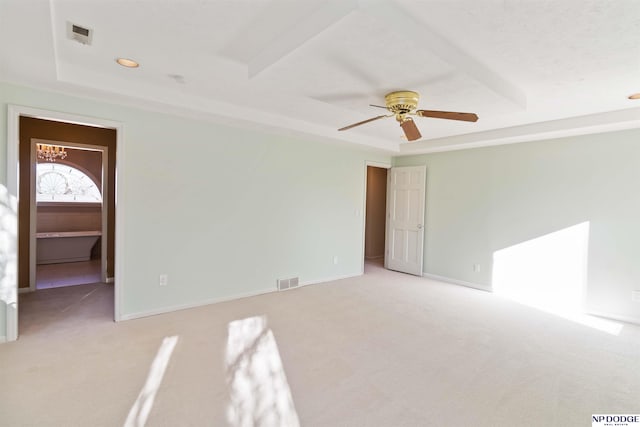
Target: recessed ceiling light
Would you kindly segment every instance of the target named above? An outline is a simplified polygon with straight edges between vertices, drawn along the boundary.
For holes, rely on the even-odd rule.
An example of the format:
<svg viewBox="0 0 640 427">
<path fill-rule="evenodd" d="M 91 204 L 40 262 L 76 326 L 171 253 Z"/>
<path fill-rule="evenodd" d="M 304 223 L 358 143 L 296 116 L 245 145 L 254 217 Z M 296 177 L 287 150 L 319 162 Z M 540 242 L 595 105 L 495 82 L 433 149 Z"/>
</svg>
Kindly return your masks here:
<svg viewBox="0 0 640 427">
<path fill-rule="evenodd" d="M 135 68 L 139 67 L 139 63 L 131 59 L 122 58 L 118 58 L 117 57 L 116 62 L 121 65 L 128 68 Z"/>
<path fill-rule="evenodd" d="M 629 96 L 628 99 L 635 100 L 640 99 L 640 91 L 639 93 L 635 93 Z"/>
</svg>

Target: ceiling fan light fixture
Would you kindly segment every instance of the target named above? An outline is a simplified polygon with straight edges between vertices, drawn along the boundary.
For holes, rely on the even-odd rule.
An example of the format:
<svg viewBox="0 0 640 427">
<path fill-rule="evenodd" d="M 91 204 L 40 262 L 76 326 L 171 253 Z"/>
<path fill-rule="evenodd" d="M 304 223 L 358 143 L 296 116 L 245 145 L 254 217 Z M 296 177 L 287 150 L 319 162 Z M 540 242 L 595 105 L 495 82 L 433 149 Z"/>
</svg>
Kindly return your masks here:
<svg viewBox="0 0 640 427">
<path fill-rule="evenodd" d="M 134 60 L 126 58 L 118 58 L 117 57 L 116 62 L 120 65 L 127 68 L 137 68 L 139 67 L 139 63 Z"/>
<path fill-rule="evenodd" d="M 640 99 L 640 92 L 636 93 L 635 93 L 629 96 L 628 95 L 628 99 L 632 100 L 636 100 Z"/>
</svg>

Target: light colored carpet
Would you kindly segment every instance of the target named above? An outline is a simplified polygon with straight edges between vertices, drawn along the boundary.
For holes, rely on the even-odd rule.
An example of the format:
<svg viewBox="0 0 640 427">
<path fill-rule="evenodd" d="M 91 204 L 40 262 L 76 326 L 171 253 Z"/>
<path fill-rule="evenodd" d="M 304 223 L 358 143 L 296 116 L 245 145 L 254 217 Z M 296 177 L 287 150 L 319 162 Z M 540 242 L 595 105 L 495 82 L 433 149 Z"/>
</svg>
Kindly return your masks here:
<svg viewBox="0 0 640 427">
<path fill-rule="evenodd" d="M 0 426 L 118 426 L 143 422 L 148 408 L 147 426 L 191 426 L 274 425 L 350 426 L 588 426 L 594 413 L 640 413 L 640 328 L 626 324 L 617 337 L 497 297 L 492 294 L 392 272 L 368 264 L 365 276 L 115 324 L 112 320 L 111 286 L 102 284 L 39 291 L 21 298 L 21 337 L 18 342 L 0 345 Z"/>
</svg>

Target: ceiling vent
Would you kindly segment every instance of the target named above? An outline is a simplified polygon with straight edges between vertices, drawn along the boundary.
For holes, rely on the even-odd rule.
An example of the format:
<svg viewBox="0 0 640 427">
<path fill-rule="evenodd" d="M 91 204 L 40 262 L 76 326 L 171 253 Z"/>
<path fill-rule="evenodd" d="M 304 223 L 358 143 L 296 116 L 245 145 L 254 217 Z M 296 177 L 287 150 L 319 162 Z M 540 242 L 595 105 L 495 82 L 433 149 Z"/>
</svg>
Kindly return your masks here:
<svg viewBox="0 0 640 427">
<path fill-rule="evenodd" d="M 67 37 L 72 40 L 74 40 L 82 44 L 91 45 L 93 32 L 91 29 L 74 24 L 70 22 L 67 22 Z"/>
</svg>

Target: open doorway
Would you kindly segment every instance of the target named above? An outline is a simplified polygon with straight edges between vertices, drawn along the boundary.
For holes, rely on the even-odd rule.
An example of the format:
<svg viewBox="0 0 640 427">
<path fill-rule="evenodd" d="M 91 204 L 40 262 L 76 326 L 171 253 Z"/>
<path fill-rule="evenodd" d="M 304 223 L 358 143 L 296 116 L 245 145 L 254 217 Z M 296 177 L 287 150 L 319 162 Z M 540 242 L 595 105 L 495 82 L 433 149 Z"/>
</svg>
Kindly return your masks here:
<svg viewBox="0 0 640 427">
<path fill-rule="evenodd" d="M 387 177 L 388 167 L 380 167 L 367 164 L 366 169 L 365 217 L 364 258 L 365 264 L 369 266 L 376 266 L 380 268 L 384 267 L 385 263 L 386 216 L 387 200 Z"/>
<path fill-rule="evenodd" d="M 0 191 L 0 210 L 17 224 L 17 229 L 9 229 L 9 263 L 11 275 L 4 277 L 1 290 L 0 311 L 4 307 L 6 331 L 6 341 L 18 340 L 18 329 L 24 331 L 21 320 L 24 309 L 24 298 L 44 293 L 80 289 L 84 290 L 85 286 L 76 286 L 32 292 L 30 288 L 32 277 L 30 263 L 35 254 L 35 246 L 30 243 L 31 215 L 31 169 L 36 165 L 31 160 L 31 142 L 32 138 L 86 144 L 89 140 L 92 145 L 107 146 L 110 158 L 105 180 L 111 190 L 107 198 L 106 205 L 110 213 L 106 238 L 107 258 L 106 282 L 114 285 L 101 287 L 108 291 L 102 294 L 106 302 L 99 313 L 93 312 L 102 321 L 121 321 L 120 302 L 123 272 L 122 250 L 124 233 L 121 227 L 116 228 L 116 223 L 121 225 L 123 216 L 122 199 L 117 193 L 116 174 L 121 181 L 121 168 L 117 169 L 116 164 L 122 161 L 122 150 L 115 150 L 123 144 L 122 123 L 99 118 L 16 105 L 9 105 L 7 109 L 7 151 L 6 159 L 7 181 L 5 194 Z M 70 313 L 69 307 L 54 307 L 55 313 Z M 35 127 L 32 132 L 24 128 L 30 121 Z M 116 200 L 118 200 L 118 211 L 116 212 Z M 39 301 L 31 301 L 37 306 Z M 77 318 L 69 321 L 77 323 Z M 116 232 L 118 237 L 116 246 Z M 99 134 L 107 139 L 102 139 Z"/>
<path fill-rule="evenodd" d="M 31 167 L 31 213 L 30 242 L 35 248 L 36 257 L 30 257 L 30 274 L 36 274 L 30 279 L 31 290 L 37 290 L 106 282 L 108 257 L 107 239 L 108 233 L 108 210 L 105 203 L 109 193 L 106 183 L 108 164 L 108 147 L 37 139 L 31 139 L 31 158 L 36 160 L 35 167 Z"/>
<path fill-rule="evenodd" d="M 114 321 L 115 300 L 114 278 L 115 272 L 115 190 L 117 129 L 20 115 L 17 152 L 18 162 L 18 292 L 18 328 L 20 334 L 27 334 L 47 328 L 54 328 L 65 323 Z"/>
</svg>

